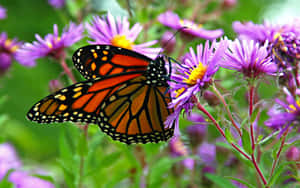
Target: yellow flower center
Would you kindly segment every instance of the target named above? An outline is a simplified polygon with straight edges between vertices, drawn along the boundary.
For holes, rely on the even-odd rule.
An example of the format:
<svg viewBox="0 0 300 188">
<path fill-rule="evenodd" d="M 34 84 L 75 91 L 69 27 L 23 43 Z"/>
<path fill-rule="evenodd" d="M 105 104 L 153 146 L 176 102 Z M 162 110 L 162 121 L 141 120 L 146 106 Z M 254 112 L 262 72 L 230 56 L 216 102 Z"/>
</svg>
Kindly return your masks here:
<svg viewBox="0 0 300 188">
<path fill-rule="evenodd" d="M 111 44 L 114 46 L 115 46 L 128 49 L 131 50 L 132 50 L 133 46 L 133 42 L 131 42 L 131 41 L 127 39 L 125 35 L 117 35 L 111 40 Z"/>
<path fill-rule="evenodd" d="M 182 94 L 185 90 L 185 88 L 180 88 L 182 89 L 179 89 L 175 91 L 176 95 L 176 98 Z"/>
<path fill-rule="evenodd" d="M 287 110 L 291 113 L 292 113 L 298 110 L 297 109 L 293 104 L 290 104 L 289 106 L 290 110 Z M 297 99 L 296 104 L 298 107 L 299 109 L 300 105 L 300 100 L 298 100 Z"/>
<path fill-rule="evenodd" d="M 10 46 L 12 43 L 13 42 L 9 39 L 7 39 L 4 44 L 4 46 L 12 52 L 14 52 L 20 47 L 18 45 Z"/>
<path fill-rule="evenodd" d="M 182 20 L 182 19 L 178 22 L 180 22 L 180 24 L 182 27 L 186 27 L 193 30 L 197 30 L 201 28 L 202 28 L 202 24 L 195 24 L 194 22 L 187 20 Z"/>
<path fill-rule="evenodd" d="M 190 75 L 189 73 L 189 78 L 185 79 L 184 82 L 191 85 L 195 85 L 196 84 L 198 79 L 202 79 L 205 74 L 207 70 L 207 66 L 203 65 L 202 62 L 199 62 L 198 66 L 192 70 L 191 71 Z M 187 72 L 186 74 L 188 74 Z"/>
<path fill-rule="evenodd" d="M 53 48 L 53 46 L 51 42 L 49 41 L 46 42 L 46 43 L 49 48 Z M 55 41 L 54 39 L 54 43 L 58 42 L 62 39 L 59 37 L 57 37 Z"/>
</svg>

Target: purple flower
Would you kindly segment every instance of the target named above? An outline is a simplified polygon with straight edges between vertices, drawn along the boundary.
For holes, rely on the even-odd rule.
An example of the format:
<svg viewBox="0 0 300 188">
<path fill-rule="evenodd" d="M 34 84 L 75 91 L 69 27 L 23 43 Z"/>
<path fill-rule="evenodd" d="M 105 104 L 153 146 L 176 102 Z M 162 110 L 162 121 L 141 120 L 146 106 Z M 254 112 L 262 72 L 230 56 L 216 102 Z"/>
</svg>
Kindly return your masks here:
<svg viewBox="0 0 300 188">
<path fill-rule="evenodd" d="M 185 19 L 180 19 L 178 15 L 170 11 L 167 11 L 167 12 L 160 14 L 158 18 L 158 21 L 164 25 L 173 29 L 176 30 L 182 29 L 184 27 L 188 27 L 185 29 L 181 30 L 183 34 L 194 37 L 205 38 L 203 39 L 213 40 L 222 36 L 223 35 L 223 31 L 222 29 L 212 30 L 207 30 L 203 28 L 201 24 L 197 24 L 192 21 Z"/>
<path fill-rule="evenodd" d="M 284 54 L 291 58 L 300 59 L 300 35 L 294 32 L 284 32 L 286 33 L 279 34 L 275 43 L 274 48 L 282 52 L 277 54 Z"/>
<path fill-rule="evenodd" d="M 63 7 L 64 7 L 65 3 L 65 0 L 48 0 L 48 3 L 55 8 L 59 9 Z"/>
<path fill-rule="evenodd" d="M 0 5 L 0 19 L 5 19 L 7 15 L 6 14 L 6 9 Z"/>
<path fill-rule="evenodd" d="M 272 60 L 268 53 L 267 48 L 268 44 L 267 43 L 263 46 L 260 46 L 257 42 L 245 40 L 241 40 L 235 39 L 237 40 L 229 42 L 229 47 L 225 54 L 224 58 L 219 65 L 225 68 L 235 70 L 242 73 L 246 78 L 250 78 L 254 79 L 259 77 L 264 74 L 273 75 L 277 70 L 277 66 Z"/>
<path fill-rule="evenodd" d="M 180 106 L 186 103 L 193 96 L 201 90 L 207 87 L 211 82 L 213 76 L 218 69 L 218 62 L 223 58 L 225 50 L 227 46 L 227 40 L 223 40 L 218 43 L 217 44 L 214 40 L 210 47 L 208 40 L 203 48 L 202 44 L 198 45 L 195 53 L 191 47 L 190 52 L 185 55 L 181 65 L 176 65 L 176 72 L 172 74 L 171 79 L 177 82 L 171 82 L 171 91 L 176 92 L 176 99 L 172 101 L 172 106 Z"/>
<path fill-rule="evenodd" d="M 291 146 L 286 153 L 287 154 L 285 154 L 288 161 L 300 161 L 300 152 L 299 148 L 295 146 Z"/>
<path fill-rule="evenodd" d="M 204 142 L 198 149 L 198 155 L 200 158 L 203 164 L 210 166 L 216 166 L 216 146 L 213 144 L 209 144 L 211 143 Z"/>
<path fill-rule="evenodd" d="M 191 143 L 191 145 L 195 147 L 202 143 L 202 142 L 204 139 L 207 132 L 207 123 L 204 118 L 200 114 L 192 113 L 186 117 L 190 121 L 194 122 L 196 124 L 187 127 L 186 130 L 186 131 Z"/>
<path fill-rule="evenodd" d="M 299 99 L 297 99 L 293 96 L 285 89 L 286 90 L 284 90 L 287 96 L 286 99 L 287 104 L 283 101 L 278 99 L 274 100 L 280 105 L 276 105 L 271 108 L 268 112 L 268 114 L 270 117 L 266 122 L 265 120 L 265 125 L 273 129 L 278 130 L 282 129 L 281 133 L 282 132 L 293 123 L 299 123 L 300 115 L 300 103 Z M 297 90 L 297 98 L 299 97 L 299 90 Z"/>
<path fill-rule="evenodd" d="M 182 163 L 186 168 L 190 169 L 190 170 L 194 168 L 194 160 L 192 158 L 188 158 L 189 153 L 187 149 L 179 137 L 175 136 L 170 140 L 169 145 L 170 153 L 172 157 L 177 157 L 186 156 L 187 158 L 182 161 Z"/>
<path fill-rule="evenodd" d="M 115 19 L 109 12 L 106 17 L 101 17 L 95 16 L 91 24 L 85 24 L 88 31 L 90 39 L 91 38 L 95 40 L 90 42 L 92 44 L 106 44 L 120 47 L 135 51 L 139 53 L 143 54 L 151 58 L 155 58 L 161 49 L 159 48 L 148 48 L 158 42 L 155 40 L 140 44 L 135 44 L 134 42 L 141 31 L 143 27 L 137 22 L 130 30 L 129 26 L 130 24 L 126 17 L 122 18 L 118 17 Z"/>
<path fill-rule="evenodd" d="M 16 186 L 14 187 L 23 188 L 41 187 L 44 188 L 55 188 L 55 186 L 51 183 L 47 181 L 43 180 L 33 176 L 30 176 L 28 173 L 20 171 L 15 171 L 11 173 L 8 179 L 9 179 L 10 183 L 11 182 Z"/>
<path fill-rule="evenodd" d="M 8 171 L 8 170 L 18 168 L 22 166 L 21 162 L 18 157 L 14 148 L 8 143 L 2 143 L 4 144 L 0 144 L 0 180 L 3 178 Z"/>
<path fill-rule="evenodd" d="M 24 44 L 21 48 L 17 50 L 16 59 L 22 64 L 28 66 L 35 66 L 36 62 L 36 59 L 43 57 L 49 56 L 54 58 L 58 60 L 64 58 L 65 54 L 64 49 L 70 46 L 81 39 L 83 37 L 82 33 L 84 29 L 83 25 L 75 25 L 74 23 L 70 23 L 69 27 L 63 29 L 61 36 L 59 36 L 57 24 L 54 24 L 54 34 L 47 34 L 44 39 L 37 34 L 35 36 L 37 40 L 32 43 L 28 43 Z"/>
<path fill-rule="evenodd" d="M 4 32 L 3 31 L 0 35 L 0 74 L 1 74 L 7 71 L 10 67 L 12 62 L 16 55 L 16 51 L 20 46 L 22 43 L 17 41 L 17 39 L 13 39 L 13 40 L 8 39 L 7 34 Z"/>
<path fill-rule="evenodd" d="M 191 47 L 190 52 L 185 55 L 182 61 L 181 65 L 176 64 L 176 70 L 172 74 L 170 79 L 176 82 L 170 82 L 171 94 L 172 98 L 175 98 L 170 105 L 170 107 L 175 107 L 174 113 L 170 115 L 165 123 L 166 127 L 171 127 L 175 121 L 175 134 L 179 134 L 178 122 L 179 116 L 182 110 L 185 110 L 185 113 L 189 113 L 194 105 L 194 98 L 196 94 L 211 84 L 212 78 L 214 74 L 218 69 L 218 63 L 222 58 L 224 54 L 225 50 L 227 46 L 227 40 L 222 40 L 219 42 L 213 41 L 210 47 L 209 45 L 209 41 L 206 42 L 204 48 L 202 44 L 199 45 L 198 44 L 196 54 Z"/>
<path fill-rule="evenodd" d="M 263 24 L 255 24 L 252 22 L 240 23 L 242 22 L 236 21 L 232 25 L 235 32 L 238 33 L 240 39 L 244 39 L 253 40 L 260 43 L 261 44 L 265 44 L 266 41 L 272 42 L 275 38 L 274 38 L 277 32 L 278 32 L 280 28 L 281 27 L 277 25 L 273 25 L 268 22 L 264 22 Z"/>
</svg>

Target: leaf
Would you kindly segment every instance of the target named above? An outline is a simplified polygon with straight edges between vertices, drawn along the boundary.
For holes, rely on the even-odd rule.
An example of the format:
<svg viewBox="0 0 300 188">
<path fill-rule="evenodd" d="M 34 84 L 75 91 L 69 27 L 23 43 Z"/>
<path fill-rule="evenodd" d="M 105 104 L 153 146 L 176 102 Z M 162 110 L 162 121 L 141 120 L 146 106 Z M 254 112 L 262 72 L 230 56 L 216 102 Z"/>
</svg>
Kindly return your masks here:
<svg viewBox="0 0 300 188">
<path fill-rule="evenodd" d="M 160 160 L 153 164 L 151 170 L 150 168 L 149 177 L 149 181 L 150 187 L 156 187 L 157 183 L 160 182 L 163 176 L 163 174 L 170 170 L 173 165 L 178 162 L 184 159 L 186 157 L 179 157 L 175 158 L 163 157 L 165 158 L 161 158 Z"/>
<path fill-rule="evenodd" d="M 229 143 L 234 143 L 234 139 L 229 128 L 227 126 L 225 129 L 225 133 L 226 139 Z"/>
<path fill-rule="evenodd" d="M 12 169 L 10 170 L 8 170 L 8 171 L 0 182 L 0 188 L 14 188 L 14 184 L 13 183 L 8 181 L 8 178 L 10 174 L 15 170 Z"/>
<path fill-rule="evenodd" d="M 64 176 L 65 181 L 67 185 L 67 187 L 71 188 L 75 188 L 76 187 L 75 184 L 75 177 L 74 173 L 77 173 L 68 167 L 70 166 L 68 165 L 67 165 L 63 162 L 65 161 L 59 160 L 58 162 L 63 170 Z"/>
<path fill-rule="evenodd" d="M 257 117 L 259 110 L 259 108 L 255 108 L 250 118 L 250 122 L 252 125 L 255 121 Z"/>
<path fill-rule="evenodd" d="M 253 151 L 252 150 L 250 136 L 248 131 L 244 128 L 242 128 L 242 144 L 244 149 L 248 154 L 252 154 Z"/>
<path fill-rule="evenodd" d="M 255 188 L 255 186 L 246 182 L 247 181 L 241 180 L 241 179 L 229 176 L 224 176 L 229 179 L 234 180 L 248 187 L 249 188 Z"/>
<path fill-rule="evenodd" d="M 293 161 L 289 161 L 291 162 L 284 162 L 277 167 L 276 167 L 274 172 L 273 175 L 269 181 L 268 185 L 271 186 L 275 183 L 276 183 L 276 181 L 280 176 L 280 175 L 285 169 L 284 167 L 288 166 L 288 165 L 296 163 Z"/>
<path fill-rule="evenodd" d="M 87 155 L 88 151 L 88 145 L 86 136 L 84 132 L 82 132 L 78 141 L 78 144 L 77 149 L 78 155 L 82 157 Z"/>
<path fill-rule="evenodd" d="M 208 173 L 206 173 L 205 176 L 211 181 L 215 183 L 218 187 L 229 188 L 235 188 L 235 187 L 229 180 L 225 178 L 214 174 Z"/>
</svg>

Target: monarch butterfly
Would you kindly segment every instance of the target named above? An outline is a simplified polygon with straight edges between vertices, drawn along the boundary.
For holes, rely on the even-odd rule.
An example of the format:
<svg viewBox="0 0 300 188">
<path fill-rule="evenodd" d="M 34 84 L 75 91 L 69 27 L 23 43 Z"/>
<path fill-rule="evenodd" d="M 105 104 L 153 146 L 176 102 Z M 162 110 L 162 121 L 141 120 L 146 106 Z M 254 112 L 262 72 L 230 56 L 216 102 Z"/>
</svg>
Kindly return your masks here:
<svg viewBox="0 0 300 188">
<path fill-rule="evenodd" d="M 164 57 L 160 56 L 153 60 L 143 55 L 130 50 L 108 45 L 90 45 L 78 49 L 73 55 L 72 59 L 75 66 L 79 71 L 87 80 L 82 82 L 77 83 L 62 89 L 46 97 L 38 102 L 31 108 L 27 114 L 27 119 L 40 123 L 64 122 L 65 121 L 91 123 L 98 124 L 102 131 L 108 135 L 113 139 L 127 144 L 165 141 L 172 137 L 174 132 L 174 125 L 170 128 L 164 128 L 164 121 L 174 110 L 168 108 L 168 104 L 171 100 L 168 91 L 169 86 L 167 80 L 171 76 L 167 74 Z"/>
</svg>

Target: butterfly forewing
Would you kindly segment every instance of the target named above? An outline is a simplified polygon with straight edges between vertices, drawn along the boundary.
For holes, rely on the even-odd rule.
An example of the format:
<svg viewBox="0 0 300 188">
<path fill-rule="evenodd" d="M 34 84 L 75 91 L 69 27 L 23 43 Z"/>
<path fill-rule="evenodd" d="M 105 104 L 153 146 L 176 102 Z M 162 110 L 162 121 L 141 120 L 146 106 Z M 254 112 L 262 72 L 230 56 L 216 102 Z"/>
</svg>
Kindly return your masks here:
<svg viewBox="0 0 300 188">
<path fill-rule="evenodd" d="M 108 45 L 90 45 L 78 49 L 73 55 L 73 61 L 75 66 L 84 77 L 88 79 L 102 78 L 106 76 L 111 75 L 118 74 L 126 72 L 145 71 L 151 59 L 145 56 L 129 50 Z"/>
<path fill-rule="evenodd" d="M 133 74 L 125 74 L 118 76 L 110 76 L 103 79 L 99 79 L 82 82 L 78 83 L 62 89 L 46 97 L 34 105 L 29 111 L 27 115 L 28 119 L 40 123 L 47 123 L 69 121 L 76 122 L 95 123 L 98 115 L 96 114 L 97 110 L 104 100 L 110 96 L 116 89 L 126 81 L 141 75 L 141 73 L 137 73 Z"/>
</svg>

